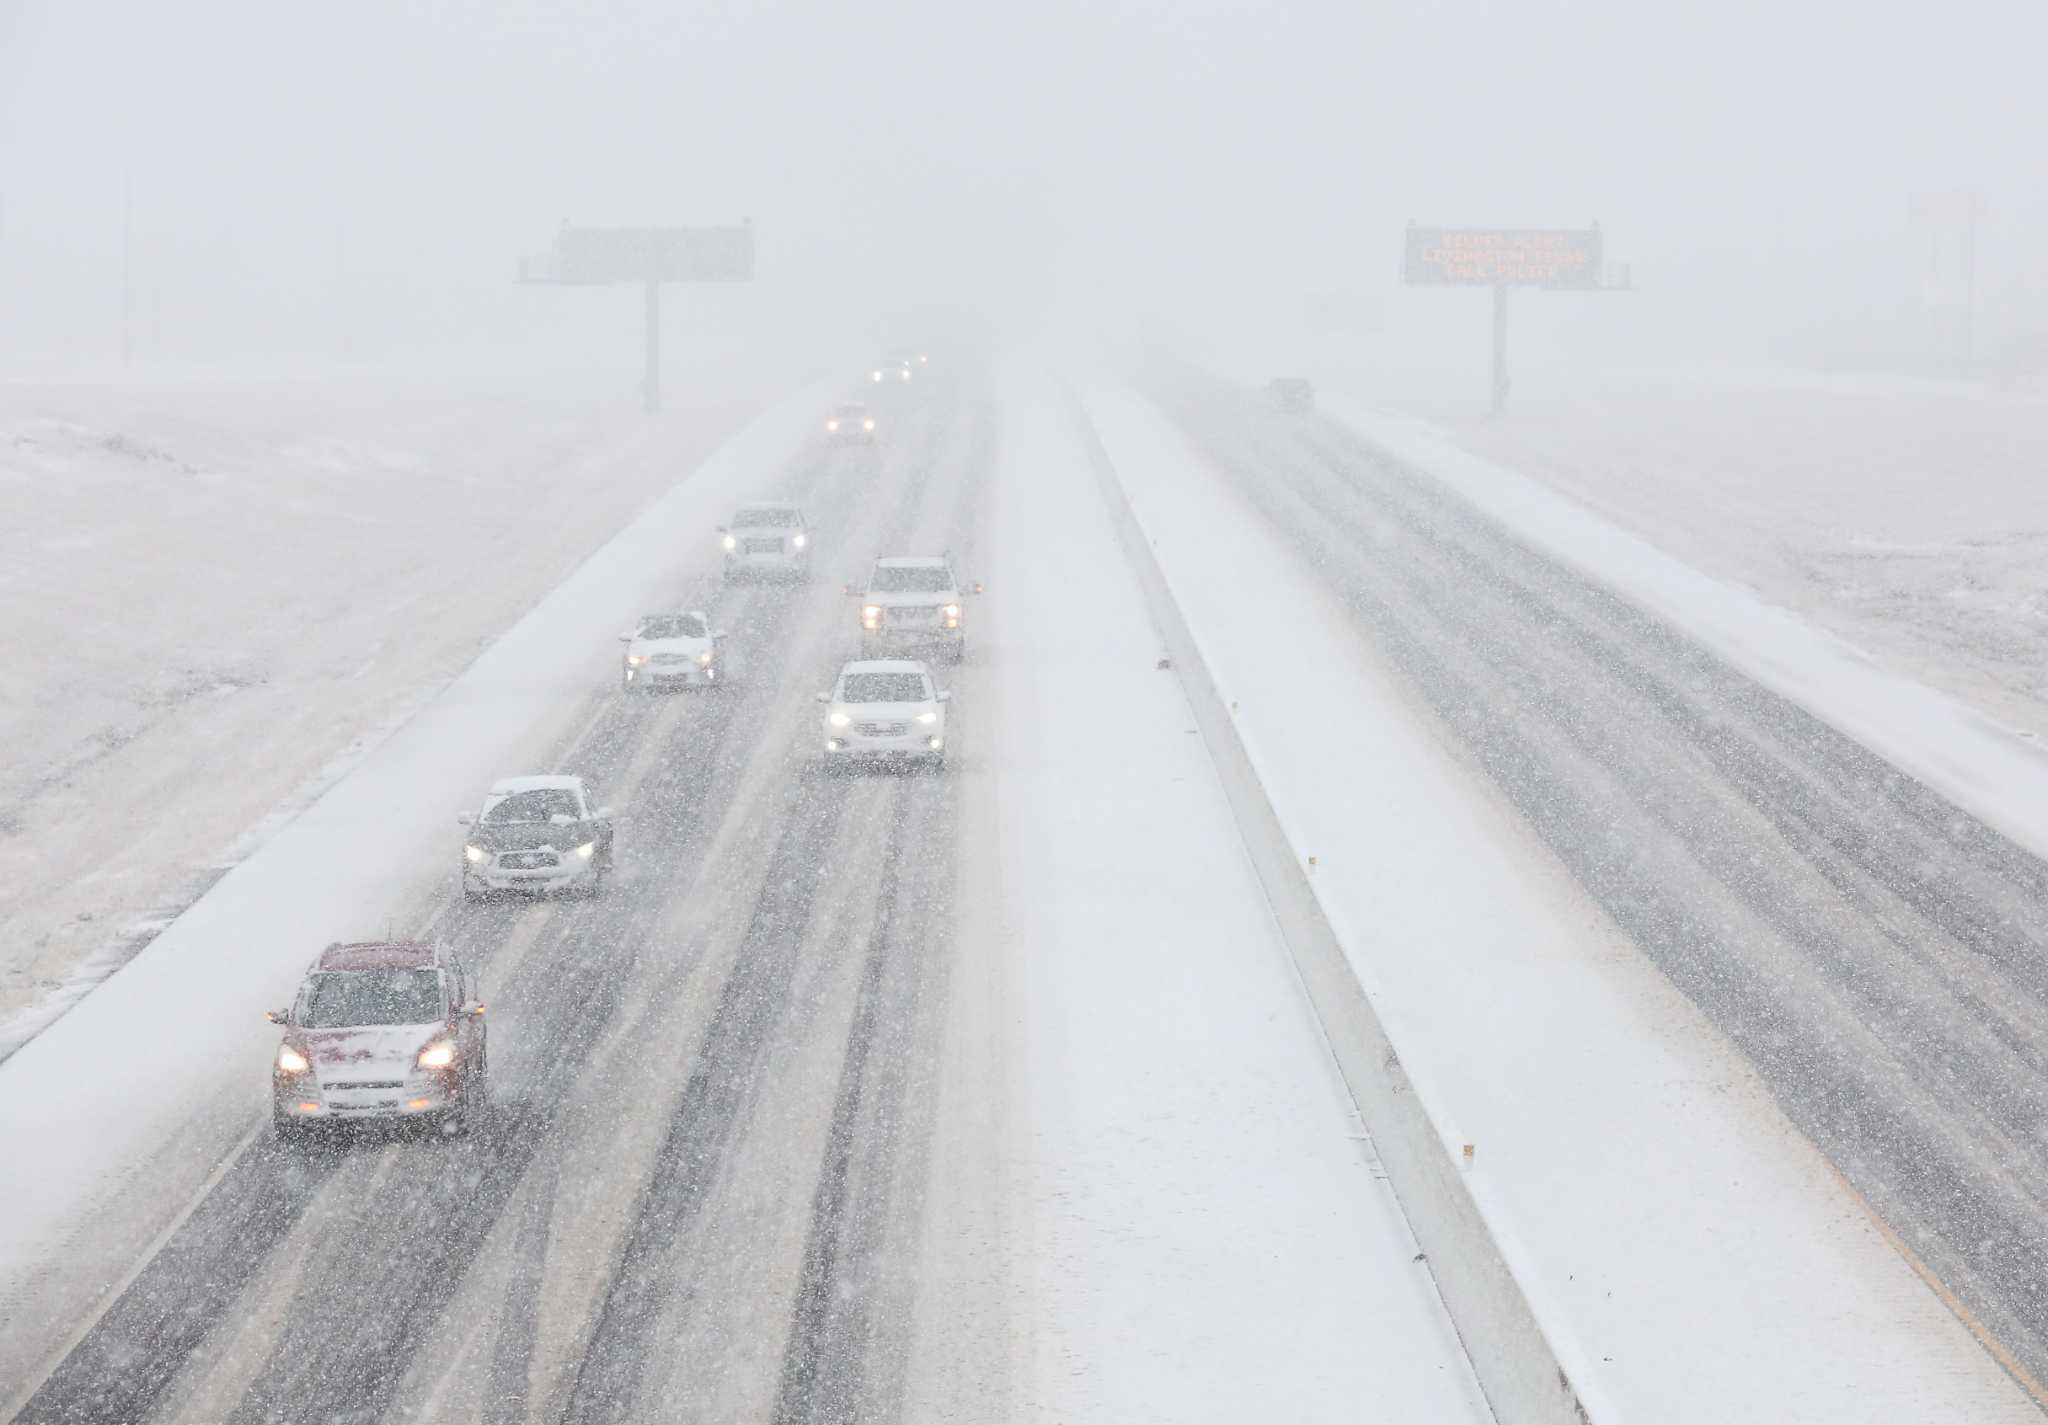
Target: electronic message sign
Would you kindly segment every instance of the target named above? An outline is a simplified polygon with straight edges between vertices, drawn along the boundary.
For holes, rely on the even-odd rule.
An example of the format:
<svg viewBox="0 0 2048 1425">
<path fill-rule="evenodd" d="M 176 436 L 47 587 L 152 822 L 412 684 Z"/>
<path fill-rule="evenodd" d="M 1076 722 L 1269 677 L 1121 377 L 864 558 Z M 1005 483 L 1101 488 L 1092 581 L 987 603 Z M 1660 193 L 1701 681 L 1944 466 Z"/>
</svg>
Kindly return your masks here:
<svg viewBox="0 0 2048 1425">
<path fill-rule="evenodd" d="M 1601 284 L 1601 236 L 1598 229 L 1563 230 L 1458 229 L 1410 226 L 1406 231 L 1404 276 L 1408 283 L 1504 287 L 1525 286 L 1572 290 L 1597 290 Z"/>
</svg>

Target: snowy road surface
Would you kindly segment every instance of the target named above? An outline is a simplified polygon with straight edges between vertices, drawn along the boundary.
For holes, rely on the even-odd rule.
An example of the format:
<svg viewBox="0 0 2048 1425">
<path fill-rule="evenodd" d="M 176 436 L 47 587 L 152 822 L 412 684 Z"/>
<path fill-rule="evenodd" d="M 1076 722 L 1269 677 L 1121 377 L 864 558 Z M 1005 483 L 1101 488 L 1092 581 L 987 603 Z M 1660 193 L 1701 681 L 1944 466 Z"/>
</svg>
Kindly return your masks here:
<svg viewBox="0 0 2048 1425">
<path fill-rule="evenodd" d="M 881 550 L 949 548 L 969 577 L 1001 571 L 969 616 L 971 661 L 939 677 L 956 691 L 953 765 L 946 776 L 825 777 L 811 771 L 819 689 L 852 643 L 853 610 L 830 576 L 810 586 L 718 589 L 709 553 L 677 552 L 676 603 L 713 608 L 734 642 L 736 683 L 713 694 L 607 699 L 551 758 L 622 804 L 620 874 L 600 901 L 461 907 L 448 881 L 418 903 L 375 908 L 369 920 L 453 940 L 482 968 L 498 1111 L 489 1129 L 458 1143 L 368 1140 L 342 1151 L 283 1149 L 256 1133 L 40 1384 L 17 1419 L 41 1422 L 346 1420 L 548 1421 L 1161 1418 L 1233 1420 L 1284 1396 L 1292 1420 L 1356 1418 L 1363 1398 L 1401 1419 L 1487 1418 L 1399 1215 L 1359 1142 L 1196 741 L 1189 738 L 1080 456 L 1043 388 L 1001 400 L 970 382 L 933 396 L 881 453 L 816 451 L 762 481 L 820 526 L 826 576 Z M 1100 567 L 1070 569 L 1043 548 L 1057 531 Z M 252 1130 L 264 1066 L 250 1063 Z"/>
<path fill-rule="evenodd" d="M 1328 421 L 1277 422 L 1237 393 L 1208 387 L 1167 394 L 1167 411 L 1347 610 L 1350 620 L 1400 668 L 1428 708 L 1612 921 L 1746 1054 L 1787 1114 L 2021 1368 L 2038 1378 L 2048 1363 L 2048 1310 L 2043 1304 L 2044 955 L 2048 875 L 2038 861 L 1806 713 L 1733 673 L 1674 631 L 1529 551 L 1436 483 L 1393 465 Z"/>
</svg>

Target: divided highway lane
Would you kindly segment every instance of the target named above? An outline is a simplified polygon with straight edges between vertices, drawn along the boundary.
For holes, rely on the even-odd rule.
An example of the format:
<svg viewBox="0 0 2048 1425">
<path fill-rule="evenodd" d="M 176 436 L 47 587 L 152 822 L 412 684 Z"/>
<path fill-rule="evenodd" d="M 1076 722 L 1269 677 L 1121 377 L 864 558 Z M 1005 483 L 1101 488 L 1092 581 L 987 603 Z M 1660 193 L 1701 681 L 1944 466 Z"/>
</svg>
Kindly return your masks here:
<svg viewBox="0 0 2048 1425">
<path fill-rule="evenodd" d="M 1471 506 L 1322 420 L 1278 421 L 1233 392 L 1208 387 L 1161 393 L 1160 400 L 1212 459 L 1327 579 L 1574 875 L 1643 949 L 1752 1059 L 1787 1112 L 1950 1291 L 2024 1385 L 2048 1377 L 2048 867 L 1802 710 L 1738 675 L 1675 631 L 1525 547 Z"/>
<path fill-rule="evenodd" d="M 558 759 L 624 805 L 620 874 L 600 902 L 460 908 L 449 894 L 397 921 L 456 940 L 479 964 L 490 1009 L 497 1113 L 470 1142 L 371 1141 L 330 1152 L 281 1149 L 261 1137 L 232 1164 L 157 1255 L 38 1390 L 18 1420 L 72 1422 L 429 1418 L 438 1422 L 733 1418 L 827 1420 L 886 1414 L 904 1349 L 890 1253 L 911 1234 L 923 1110 L 906 1090 L 933 1034 L 950 900 L 952 795 L 946 779 L 808 776 L 819 688 L 857 639 L 836 579 L 887 544 L 949 545 L 971 560 L 975 512 L 991 436 L 984 401 L 932 399 L 883 453 L 819 451 L 772 491 L 801 502 L 824 531 L 819 583 L 805 590 L 680 588 L 679 604 L 715 608 L 743 654 L 732 689 L 647 700 L 594 691 L 591 719 Z"/>
</svg>

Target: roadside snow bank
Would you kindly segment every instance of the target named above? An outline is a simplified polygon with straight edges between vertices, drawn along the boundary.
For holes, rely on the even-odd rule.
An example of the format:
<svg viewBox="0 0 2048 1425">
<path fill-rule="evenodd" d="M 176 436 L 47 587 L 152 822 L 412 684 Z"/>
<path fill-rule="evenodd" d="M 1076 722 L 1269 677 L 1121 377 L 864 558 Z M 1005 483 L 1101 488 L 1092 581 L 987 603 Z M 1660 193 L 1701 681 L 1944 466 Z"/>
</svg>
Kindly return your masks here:
<svg viewBox="0 0 2048 1425">
<path fill-rule="evenodd" d="M 1826 1161 L 1788 1124 L 1742 1058 L 1599 911 L 1443 733 L 1321 579 L 1149 404 L 1097 378 L 1082 386 L 1084 402 L 1302 871 L 1399 1059 L 1377 1067 L 1390 1086 L 1418 1098 L 1437 1137 L 1435 1175 L 1476 1145 L 1461 1181 L 1595 1424 L 1719 1425 L 1726 1420 L 2023 1422 L 2039 1419 L 2035 1409 L 1842 1192 Z M 1421 1241 L 1437 1256 L 1427 1224 L 1451 1225 L 1454 1206 L 1403 1200 Z M 1477 1359 L 1488 1322 L 1462 1315 L 1446 1281 L 1446 1297 Z M 1439 1239 L 1445 1253 L 1483 1260 L 1486 1243 Z M 1341 1054 L 1347 1025 L 1325 1021 Z"/>
<path fill-rule="evenodd" d="M 718 562 L 710 531 L 759 480 L 782 469 L 810 433 L 821 391 L 810 391 L 760 416 L 581 566 L 340 782 L 216 884 L 121 970 L 0 1065 L 0 1139 L 16 1168 L 0 1178 L 0 1381 L 24 1379 L 53 1346 L 49 1324 L 71 1322 L 92 1296 L 110 1287 L 265 1108 L 267 1058 L 277 1038 L 261 1012 L 288 1001 L 305 962 L 324 943 L 385 934 L 389 916 L 454 880 L 455 818 L 492 778 L 532 768 L 611 685 L 618 655 L 615 632 L 692 572 L 709 572 Z M 120 1220 L 105 1209 L 146 1170 L 153 1213 Z"/>
<path fill-rule="evenodd" d="M 7 629 L 9 675 L 0 688 L 0 1044 L 1 1059 L 60 1015 L 471 662 L 479 650 L 719 443 L 794 384 L 736 372 L 693 384 L 687 406 L 649 418 L 630 403 L 482 394 L 343 372 L 324 378 L 188 373 L 172 377 L 114 372 L 63 380 L 0 379 L 0 626 Z"/>
<path fill-rule="evenodd" d="M 1530 544 L 1684 631 L 1733 667 L 1791 700 L 2039 855 L 2048 855 L 2048 750 L 1948 693 L 1886 668 L 1858 647 L 1750 591 L 1707 575 L 1536 480 L 1478 457 L 1418 422 L 1376 412 L 1342 397 L 1325 397 L 1324 410 L 1396 461 L 1430 474 L 1463 495 Z"/>
</svg>

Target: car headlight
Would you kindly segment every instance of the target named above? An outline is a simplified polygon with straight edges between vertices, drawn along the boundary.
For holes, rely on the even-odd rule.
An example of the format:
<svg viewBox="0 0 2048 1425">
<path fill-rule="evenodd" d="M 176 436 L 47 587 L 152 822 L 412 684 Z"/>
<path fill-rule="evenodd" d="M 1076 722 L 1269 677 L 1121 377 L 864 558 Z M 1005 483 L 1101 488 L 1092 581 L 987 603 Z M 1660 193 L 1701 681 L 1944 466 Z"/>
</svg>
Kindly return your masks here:
<svg viewBox="0 0 2048 1425">
<path fill-rule="evenodd" d="M 917 715 L 916 721 L 921 724 L 928 725 L 935 724 L 938 720 L 938 713 L 934 711 L 926 711 Z"/>
<path fill-rule="evenodd" d="M 883 372 L 878 369 L 872 373 L 872 381 L 879 382 L 883 380 Z"/>
<path fill-rule="evenodd" d="M 486 859 L 488 853 L 482 848 L 472 844 L 464 846 L 464 853 L 467 860 L 472 863 L 479 863 Z"/>
<path fill-rule="evenodd" d="M 864 429 L 869 432 L 875 431 L 876 426 L 874 420 L 870 418 L 864 421 Z"/>
<path fill-rule="evenodd" d="M 834 711 L 828 715 L 828 721 L 831 726 L 838 728 L 843 728 L 849 726 L 852 720 L 849 714 L 839 711 Z"/>
<path fill-rule="evenodd" d="M 441 1040 L 428 1045 L 420 1052 L 417 1063 L 423 1068 L 445 1068 L 453 1063 L 455 1056 L 455 1047 L 452 1042 Z"/>
<path fill-rule="evenodd" d="M 288 1045 L 280 1046 L 275 1066 L 283 1073 L 297 1075 L 305 1072 L 311 1067 L 306 1057 Z"/>
<path fill-rule="evenodd" d="M 723 539 L 723 546 L 727 551 L 736 550 L 738 542 L 737 537 L 731 534 L 726 534 Z"/>
<path fill-rule="evenodd" d="M 647 661 L 645 655 L 637 654 L 628 654 L 625 661 L 629 667 L 636 667 L 642 665 Z"/>
<path fill-rule="evenodd" d="M 710 650 L 706 650 L 698 653 L 697 660 L 700 665 L 708 666 L 714 660 L 714 653 Z"/>
<path fill-rule="evenodd" d="M 872 605 L 865 605 L 862 610 L 863 620 L 869 622 L 879 622 L 882 611 L 880 606 Z"/>
<path fill-rule="evenodd" d="M 792 541 L 793 546 L 798 549 L 802 549 L 806 547 L 807 543 L 807 536 L 802 533 L 798 533 L 793 536 Z"/>
<path fill-rule="evenodd" d="M 591 841 L 575 848 L 575 854 L 587 860 L 593 856 L 597 846 L 596 841 Z"/>
<path fill-rule="evenodd" d="M 958 619 L 961 614 L 961 606 L 957 604 L 949 604 L 943 608 L 943 615 L 950 619 Z"/>
</svg>

